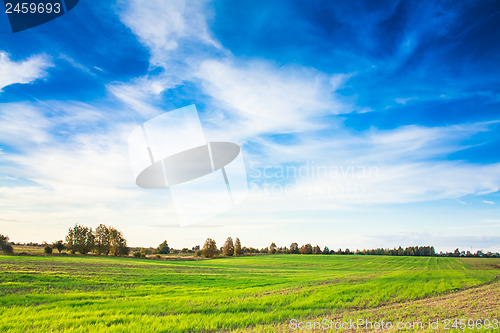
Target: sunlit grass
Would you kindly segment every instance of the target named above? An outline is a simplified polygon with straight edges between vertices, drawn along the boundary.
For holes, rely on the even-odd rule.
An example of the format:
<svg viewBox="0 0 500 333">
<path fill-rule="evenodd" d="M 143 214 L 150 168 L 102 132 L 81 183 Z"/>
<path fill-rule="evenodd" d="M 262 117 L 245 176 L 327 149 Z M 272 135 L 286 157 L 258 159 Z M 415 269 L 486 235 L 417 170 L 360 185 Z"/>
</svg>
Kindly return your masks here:
<svg viewBox="0 0 500 333">
<path fill-rule="evenodd" d="M 492 265 L 499 259 L 480 259 L 468 262 L 455 258 L 433 258 L 417 257 L 276 255 L 195 261 L 165 261 L 123 258 L 96 257 L 22 256 L 0 256 L 0 331 L 45 331 L 86 332 L 103 330 L 110 331 L 156 331 L 175 332 L 228 330 L 263 324 L 283 323 L 290 318 L 313 316 L 337 310 L 367 308 L 430 296 L 481 284 L 493 280 L 498 273 Z"/>
</svg>

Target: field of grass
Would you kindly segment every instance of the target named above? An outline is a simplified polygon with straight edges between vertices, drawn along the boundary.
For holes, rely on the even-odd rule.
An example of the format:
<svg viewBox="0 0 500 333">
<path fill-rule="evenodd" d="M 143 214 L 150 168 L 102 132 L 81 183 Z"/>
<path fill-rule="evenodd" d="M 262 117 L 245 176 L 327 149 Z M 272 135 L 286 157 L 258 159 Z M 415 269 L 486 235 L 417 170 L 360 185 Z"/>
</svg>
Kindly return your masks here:
<svg viewBox="0 0 500 333">
<path fill-rule="evenodd" d="M 418 308 L 419 302 L 427 302 L 424 298 L 449 297 L 450 293 L 485 284 L 498 294 L 497 277 L 500 273 L 500 259 L 470 259 L 426 257 L 276 255 L 193 261 L 173 261 L 101 257 L 48 256 L 0 256 L 0 332 L 38 331 L 90 332 L 101 331 L 123 332 L 254 331 L 278 332 L 286 330 L 290 318 L 346 318 L 357 315 L 401 317 L 409 305 L 418 304 L 410 314 L 427 319 L 444 313 L 428 313 Z M 480 315 L 498 319 L 498 306 L 493 306 L 492 310 Z M 471 305 L 478 304 L 473 298 L 466 298 Z M 490 302 L 499 302 L 497 297 Z M 401 309 L 401 304 L 409 304 Z"/>
</svg>

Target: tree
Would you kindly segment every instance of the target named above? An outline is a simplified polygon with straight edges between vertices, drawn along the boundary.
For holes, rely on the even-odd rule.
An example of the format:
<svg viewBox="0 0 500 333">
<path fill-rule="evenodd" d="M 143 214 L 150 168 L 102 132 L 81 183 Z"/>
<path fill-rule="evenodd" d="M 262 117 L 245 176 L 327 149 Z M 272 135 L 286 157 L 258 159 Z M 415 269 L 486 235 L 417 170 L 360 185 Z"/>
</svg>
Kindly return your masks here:
<svg viewBox="0 0 500 333">
<path fill-rule="evenodd" d="M 13 248 L 11 244 L 9 244 L 9 238 L 8 236 L 0 235 L 0 250 L 4 252 L 9 254 L 13 253 Z"/>
<path fill-rule="evenodd" d="M 269 247 L 268 253 L 273 254 L 275 254 L 277 251 L 277 247 L 275 243 L 273 241 Z"/>
<path fill-rule="evenodd" d="M 57 240 L 59 241 L 54 242 L 52 246 L 54 249 L 58 250 L 59 253 L 65 249 L 65 245 L 64 245 L 62 240 Z"/>
<path fill-rule="evenodd" d="M 126 240 L 123 236 L 122 232 L 110 227 L 109 229 L 110 237 L 110 253 L 115 256 L 124 256 L 129 254 L 130 250 L 127 246 L 127 244 Z"/>
<path fill-rule="evenodd" d="M 300 253 L 303 254 L 312 254 L 313 252 L 312 246 L 309 242 L 308 244 L 306 244 L 300 247 Z"/>
<path fill-rule="evenodd" d="M 328 247 L 326 246 L 325 245 L 323 252 L 323 254 L 330 254 L 330 251 Z"/>
<path fill-rule="evenodd" d="M 290 247 L 289 252 L 293 254 L 299 254 L 300 252 L 298 244 L 295 242 L 290 245 Z"/>
<path fill-rule="evenodd" d="M 52 247 L 51 247 L 48 245 L 47 244 L 44 248 L 44 252 L 47 254 L 52 254 L 53 250 Z"/>
<path fill-rule="evenodd" d="M 322 254 L 322 252 L 319 246 L 317 244 L 313 249 L 313 253 L 316 254 Z"/>
<path fill-rule="evenodd" d="M 96 228 L 95 233 L 95 252 L 100 255 L 103 254 L 108 255 L 111 249 L 110 238 L 110 231 L 108 227 L 102 224 L 101 224 Z"/>
<path fill-rule="evenodd" d="M 170 253 L 170 249 L 166 240 L 164 240 L 157 248 L 157 253 L 162 254 L 168 254 Z"/>
<path fill-rule="evenodd" d="M 3 245 L 8 244 L 9 238 L 10 237 L 6 236 L 0 234 L 0 246 L 5 246 Z"/>
<path fill-rule="evenodd" d="M 94 246 L 94 241 L 95 237 L 93 233 L 91 228 L 86 227 L 76 224 L 74 228 L 70 228 L 67 237 L 66 235 L 67 246 L 69 250 L 73 253 L 78 252 L 82 254 L 85 254 L 93 250 Z"/>
<path fill-rule="evenodd" d="M 240 238 L 236 238 L 234 246 L 234 254 L 235 256 L 239 256 L 243 254 L 243 253 L 240 240 L 238 239 Z"/>
<path fill-rule="evenodd" d="M 215 241 L 213 239 L 209 238 L 206 239 L 202 252 L 203 256 L 207 258 L 212 258 L 216 256 L 218 256 L 219 252 Z"/>
<path fill-rule="evenodd" d="M 222 249 L 222 252 L 224 256 L 232 256 L 234 253 L 234 246 L 233 241 L 231 237 L 228 237 L 226 240 Z"/>
</svg>

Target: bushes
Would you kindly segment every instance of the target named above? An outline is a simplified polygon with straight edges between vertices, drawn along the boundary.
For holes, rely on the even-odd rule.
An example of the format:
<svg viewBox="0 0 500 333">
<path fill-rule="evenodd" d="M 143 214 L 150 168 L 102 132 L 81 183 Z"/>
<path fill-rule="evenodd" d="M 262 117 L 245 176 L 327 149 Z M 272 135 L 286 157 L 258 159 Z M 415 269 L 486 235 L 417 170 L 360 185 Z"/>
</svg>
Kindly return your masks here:
<svg viewBox="0 0 500 333">
<path fill-rule="evenodd" d="M 145 254 L 140 252 L 141 251 L 135 251 L 134 253 L 133 251 L 133 256 L 137 258 L 145 258 Z"/>
<path fill-rule="evenodd" d="M 53 250 L 52 247 L 51 247 L 47 245 L 47 246 L 44 247 L 44 250 L 45 254 L 52 254 Z"/>
<path fill-rule="evenodd" d="M 170 253 L 170 249 L 166 240 L 163 241 L 157 248 L 157 253 L 162 254 L 168 254 Z"/>
<path fill-rule="evenodd" d="M 4 253 L 8 254 L 12 254 L 13 252 L 13 248 L 10 244 L 6 244 L 4 245 L 3 245 L 1 249 Z"/>
<path fill-rule="evenodd" d="M 13 252 L 13 248 L 9 242 L 9 238 L 8 236 L 0 235 L 0 250 L 7 254 L 12 254 Z"/>
<path fill-rule="evenodd" d="M 57 249 L 60 254 L 61 252 L 61 251 L 66 249 L 65 245 L 64 245 L 62 240 L 59 240 L 53 243 L 53 249 Z"/>
</svg>

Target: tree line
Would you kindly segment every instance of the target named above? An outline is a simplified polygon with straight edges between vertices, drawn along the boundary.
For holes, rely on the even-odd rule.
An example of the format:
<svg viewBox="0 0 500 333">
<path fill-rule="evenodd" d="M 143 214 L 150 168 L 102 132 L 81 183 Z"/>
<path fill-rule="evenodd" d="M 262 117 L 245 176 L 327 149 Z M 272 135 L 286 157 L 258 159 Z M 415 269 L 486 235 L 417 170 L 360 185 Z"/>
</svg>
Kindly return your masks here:
<svg viewBox="0 0 500 333">
<path fill-rule="evenodd" d="M 129 249 L 122 232 L 112 227 L 101 224 L 94 230 L 88 227 L 77 224 L 74 227 L 69 229 L 66 238 L 66 244 L 62 240 L 54 241 L 51 246 L 45 242 L 42 245 L 46 254 L 51 254 L 55 248 L 60 254 L 64 249 L 73 254 L 77 253 L 84 254 L 92 253 L 100 255 L 105 254 L 103 255 L 125 256 L 129 254 Z M 13 253 L 12 243 L 8 242 L 9 238 L 0 234 L 0 249 L 5 253 Z M 32 246 L 40 246 L 40 244 L 31 242 L 23 245 Z"/>
<path fill-rule="evenodd" d="M 126 240 L 123 235 L 122 232 L 112 227 L 101 224 L 94 230 L 88 227 L 77 224 L 72 228 L 70 228 L 66 237 L 66 243 L 65 247 L 73 254 L 77 252 L 82 254 L 93 253 L 100 255 L 106 255 L 123 256 L 129 254 L 129 249 Z"/>
<path fill-rule="evenodd" d="M 454 252 L 442 252 L 436 253 L 434 246 L 411 246 L 404 248 L 400 246 L 397 248 L 385 248 L 367 249 L 351 251 L 348 248 L 344 249 L 330 250 L 326 245 L 322 250 L 318 245 L 314 246 L 309 243 L 299 246 L 297 242 L 291 243 L 289 247 L 279 247 L 273 242 L 267 247 L 259 249 L 250 247 L 241 247 L 241 243 L 236 239 L 239 247 L 238 252 L 234 252 L 233 255 L 252 254 L 288 254 L 343 255 L 375 255 L 398 256 L 433 256 L 456 257 L 487 257 L 500 258 L 500 253 L 484 252 L 479 250 L 474 253 L 467 251 L 461 251 L 457 248 Z M 210 238 L 207 239 L 201 253 L 205 257 L 216 257 L 221 254 L 224 256 L 231 256 L 233 245 L 230 236 L 226 241 L 223 247 L 218 250 L 215 241 Z"/>
<path fill-rule="evenodd" d="M 353 251 L 346 249 L 330 250 L 326 245 L 322 250 L 318 245 L 314 246 L 310 243 L 299 246 L 296 242 L 291 243 L 289 247 L 279 247 L 273 242 L 267 247 L 261 249 L 242 246 L 240 239 L 236 238 L 234 242 L 229 236 L 222 247 L 218 248 L 215 240 L 207 238 L 203 247 L 197 246 L 180 250 L 170 248 L 166 239 L 156 248 L 140 248 L 132 253 L 134 257 L 144 257 L 154 254 L 158 259 L 163 254 L 193 254 L 198 257 L 212 258 L 222 256 L 226 257 L 257 254 L 266 254 L 343 255 L 377 255 L 400 256 L 435 256 L 458 257 L 500 257 L 499 253 L 484 252 L 479 250 L 474 253 L 457 249 L 452 252 L 436 252 L 434 246 L 411 246 L 407 247 L 366 249 Z M 105 255 L 124 256 L 129 255 L 130 249 L 121 231 L 114 228 L 101 224 L 94 230 L 88 227 L 77 224 L 72 228 L 70 228 L 66 237 L 66 244 L 61 239 L 51 244 L 43 244 L 45 253 L 50 254 L 55 249 L 59 251 L 67 250 L 72 253 Z M 9 254 L 13 252 L 12 244 L 7 236 L 0 235 L 0 251 Z M 35 242 L 26 245 L 39 246 Z"/>
</svg>

